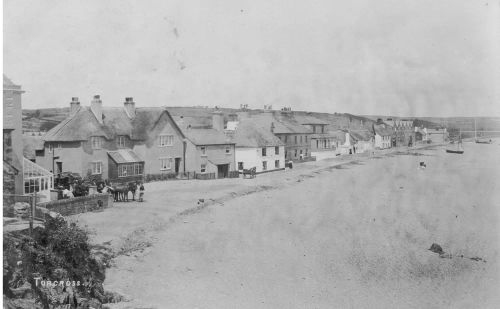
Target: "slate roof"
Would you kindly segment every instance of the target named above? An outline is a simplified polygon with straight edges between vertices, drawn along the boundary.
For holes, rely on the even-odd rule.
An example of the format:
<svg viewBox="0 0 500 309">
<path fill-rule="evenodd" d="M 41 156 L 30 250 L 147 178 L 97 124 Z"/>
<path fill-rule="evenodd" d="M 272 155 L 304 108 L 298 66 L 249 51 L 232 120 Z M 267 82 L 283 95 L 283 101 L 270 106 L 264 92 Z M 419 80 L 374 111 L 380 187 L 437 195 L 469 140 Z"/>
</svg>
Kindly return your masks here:
<svg viewBox="0 0 500 309">
<path fill-rule="evenodd" d="M 20 90 L 21 86 L 19 85 L 17 85 L 4 74 L 3 77 L 3 88 L 6 89 L 11 89 Z"/>
<path fill-rule="evenodd" d="M 142 140 L 147 139 L 149 133 L 155 126 L 164 113 L 173 120 L 167 110 L 163 108 L 136 108 L 136 118 L 130 119 L 122 107 L 102 107 L 103 119 L 103 124 L 99 123 L 89 107 L 80 107 L 80 109 L 73 115 L 65 119 L 45 134 L 44 141 L 82 141 L 87 140 L 92 136 L 101 136 L 107 139 L 113 139 L 118 135 L 124 135 L 128 136 L 133 140 Z"/>
<path fill-rule="evenodd" d="M 359 130 L 355 131 L 351 130 L 350 133 L 350 134 L 355 140 L 362 141 L 370 141 L 373 136 L 373 133 L 367 130 Z"/>
<path fill-rule="evenodd" d="M 255 147 L 278 146 L 283 146 L 284 144 L 280 139 L 270 132 L 270 128 L 266 129 L 258 126 L 250 119 L 245 119 L 238 123 L 232 139 L 236 144 L 237 147 Z"/>
<path fill-rule="evenodd" d="M 274 124 L 274 134 L 311 134 L 312 131 L 298 123 L 293 118 L 289 117 L 283 117 L 278 115 L 268 114 L 264 114 L 260 115 L 254 116 L 248 119 L 254 123 L 258 127 L 271 131 L 271 124 Z"/>
<path fill-rule="evenodd" d="M 394 131 L 393 131 L 392 127 L 381 125 L 374 125 L 373 128 L 375 133 L 381 136 L 392 136 Z"/>
<path fill-rule="evenodd" d="M 193 144 L 198 145 L 209 145 L 234 144 L 229 137 L 226 137 L 224 133 L 218 131 L 212 128 L 208 129 L 191 128 L 185 129 L 183 131 L 185 135 Z"/>
<path fill-rule="evenodd" d="M 120 164 L 125 163 L 129 163 L 144 162 L 133 150 L 129 149 L 118 149 L 120 150 L 113 151 L 109 151 L 107 152 L 108 154 L 115 163 Z"/>
</svg>

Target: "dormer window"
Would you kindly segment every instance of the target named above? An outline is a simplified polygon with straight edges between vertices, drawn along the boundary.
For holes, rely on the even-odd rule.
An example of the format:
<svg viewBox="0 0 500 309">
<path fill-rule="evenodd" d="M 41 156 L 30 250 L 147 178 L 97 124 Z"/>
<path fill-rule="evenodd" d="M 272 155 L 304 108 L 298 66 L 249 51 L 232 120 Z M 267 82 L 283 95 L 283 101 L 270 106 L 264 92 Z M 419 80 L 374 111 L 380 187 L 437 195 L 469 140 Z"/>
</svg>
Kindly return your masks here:
<svg viewBox="0 0 500 309">
<path fill-rule="evenodd" d="M 92 149 L 101 149 L 102 147 L 102 137 L 98 136 L 92 136 L 90 140 Z"/>
<path fill-rule="evenodd" d="M 117 146 L 122 148 L 126 147 L 126 137 L 124 136 L 118 136 L 117 141 Z"/>
</svg>

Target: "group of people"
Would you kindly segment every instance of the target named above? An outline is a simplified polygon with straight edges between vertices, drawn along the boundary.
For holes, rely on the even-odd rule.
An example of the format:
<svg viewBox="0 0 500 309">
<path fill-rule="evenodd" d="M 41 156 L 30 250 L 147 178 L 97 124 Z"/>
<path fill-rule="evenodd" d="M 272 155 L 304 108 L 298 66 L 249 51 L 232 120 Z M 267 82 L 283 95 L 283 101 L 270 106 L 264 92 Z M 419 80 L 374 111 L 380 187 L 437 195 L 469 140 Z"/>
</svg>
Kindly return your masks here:
<svg viewBox="0 0 500 309">
<path fill-rule="evenodd" d="M 111 194 L 115 196 L 115 200 L 119 200 L 118 196 L 121 194 L 126 196 L 130 192 L 132 193 L 132 200 L 144 201 L 144 192 L 145 190 L 143 182 L 131 182 L 127 184 L 114 184 L 109 182 L 107 180 L 96 183 L 94 180 L 89 186 L 95 186 L 98 193 L 106 193 Z M 62 198 L 72 198 L 77 196 L 81 196 L 88 195 L 89 191 L 88 186 L 84 186 L 83 181 L 75 181 L 69 185 L 69 188 L 60 187 L 62 194 Z M 128 196 L 124 197 L 128 200 Z"/>
</svg>

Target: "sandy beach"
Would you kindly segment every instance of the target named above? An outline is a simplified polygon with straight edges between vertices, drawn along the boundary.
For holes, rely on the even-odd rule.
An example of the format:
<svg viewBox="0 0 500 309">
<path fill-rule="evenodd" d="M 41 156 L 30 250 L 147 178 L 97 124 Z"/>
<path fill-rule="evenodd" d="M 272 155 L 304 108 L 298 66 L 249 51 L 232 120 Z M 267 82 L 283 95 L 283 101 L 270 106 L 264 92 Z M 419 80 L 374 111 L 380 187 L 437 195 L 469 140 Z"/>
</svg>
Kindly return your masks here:
<svg viewBox="0 0 500 309">
<path fill-rule="evenodd" d="M 108 244 L 121 253 L 107 272 L 105 288 L 122 294 L 131 301 L 111 305 L 111 308 L 447 308 L 494 308 L 500 300 L 500 227 L 500 146 L 498 140 L 490 145 L 464 143 L 464 155 L 446 154 L 443 147 L 374 156 L 361 156 L 354 159 L 347 157 L 298 165 L 291 171 L 263 174 L 254 179 L 154 183 L 146 184 L 146 203 L 122 203 L 102 213 L 86 213 L 73 218 L 95 231 L 94 242 Z M 427 249 L 435 242 L 453 258 L 443 258 Z M 426 162 L 427 169 L 418 169 L 419 161 Z M 199 198 L 205 199 L 205 206 L 196 204 Z"/>
</svg>

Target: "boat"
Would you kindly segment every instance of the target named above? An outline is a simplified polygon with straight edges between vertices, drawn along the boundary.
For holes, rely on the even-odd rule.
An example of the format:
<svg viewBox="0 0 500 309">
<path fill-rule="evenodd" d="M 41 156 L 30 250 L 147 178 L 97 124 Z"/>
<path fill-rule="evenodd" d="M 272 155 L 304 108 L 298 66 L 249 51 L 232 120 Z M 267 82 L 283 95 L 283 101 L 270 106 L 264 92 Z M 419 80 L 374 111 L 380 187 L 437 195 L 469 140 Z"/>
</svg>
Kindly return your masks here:
<svg viewBox="0 0 500 309">
<path fill-rule="evenodd" d="M 446 149 L 447 154 L 448 153 L 463 154 L 464 152 L 464 150 L 454 150 Z"/>
<path fill-rule="evenodd" d="M 463 154 L 464 152 L 462 145 L 461 132 L 459 134 L 458 142 L 456 144 L 456 148 L 454 149 L 446 149 L 446 152 L 449 153 L 459 154 Z M 453 142 L 452 144 L 454 144 Z"/>
<path fill-rule="evenodd" d="M 475 143 L 482 144 L 491 144 L 492 142 L 491 138 L 489 141 L 483 140 L 479 140 L 477 137 L 476 123 L 476 119 L 474 119 L 474 123 L 475 137 Z"/>
</svg>

